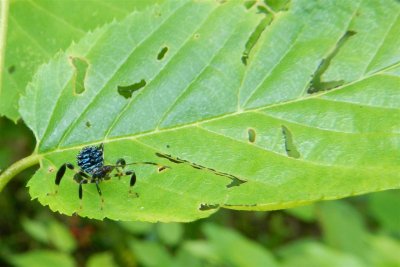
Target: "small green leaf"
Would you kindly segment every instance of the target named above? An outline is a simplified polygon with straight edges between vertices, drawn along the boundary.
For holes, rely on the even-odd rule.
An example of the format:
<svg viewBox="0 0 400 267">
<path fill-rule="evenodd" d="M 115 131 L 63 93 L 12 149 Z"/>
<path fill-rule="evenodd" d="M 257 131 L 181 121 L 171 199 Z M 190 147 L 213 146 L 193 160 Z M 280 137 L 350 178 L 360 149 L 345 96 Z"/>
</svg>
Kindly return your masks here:
<svg viewBox="0 0 400 267">
<path fill-rule="evenodd" d="M 294 267 L 298 266 L 321 267 L 366 267 L 365 263 L 354 255 L 341 252 L 328 247 L 318 242 L 314 241 L 302 241 L 290 244 L 279 251 L 279 255 L 282 260 L 282 267 Z"/>
<path fill-rule="evenodd" d="M 26 253 L 14 254 L 7 259 L 12 263 L 13 266 L 20 267 L 52 267 L 56 266 L 63 267 L 74 267 L 75 265 L 74 261 L 73 261 L 72 257 L 67 254 L 59 252 L 48 250 L 34 250 Z"/>
<path fill-rule="evenodd" d="M 308 222 L 314 222 L 315 220 L 315 206 L 314 204 L 310 204 L 310 205 L 301 206 L 288 209 L 285 210 L 285 212 L 303 221 Z"/>
<path fill-rule="evenodd" d="M 115 267 L 119 266 L 115 263 L 112 253 L 108 252 L 103 252 L 105 253 L 98 253 L 93 255 L 89 258 L 87 263 L 86 266 L 89 267 L 107 266 L 108 267 Z"/>
<path fill-rule="evenodd" d="M 210 241 L 213 248 L 218 256 L 221 263 L 228 263 L 228 266 L 248 267 L 257 266 L 269 266 L 273 267 L 278 265 L 272 254 L 257 243 L 248 240 L 232 230 L 228 230 L 208 223 L 204 228 L 204 232 Z"/>
<path fill-rule="evenodd" d="M 342 201 L 336 201 L 334 202 L 321 203 L 317 206 L 317 210 L 323 234 L 324 241 L 333 248 L 345 252 L 356 255 L 362 258 L 367 258 L 370 254 L 370 245 L 366 242 L 368 235 L 367 231 L 361 216 L 352 206 Z"/>
<path fill-rule="evenodd" d="M 142 265 L 148 267 L 158 267 L 167 266 L 165 267 L 174 266 L 172 258 L 169 254 L 165 247 L 158 243 L 149 241 L 131 241 L 130 246 L 135 256 Z"/>
<path fill-rule="evenodd" d="M 38 220 L 31 220 L 27 218 L 24 218 L 21 220 L 21 224 L 24 230 L 32 237 L 38 241 L 45 243 L 49 243 L 49 237 L 48 232 L 46 227 L 43 223 Z"/>
<path fill-rule="evenodd" d="M 396 47 L 400 6 L 396 1 L 373 3 L 369 1 L 326 1 L 322 4 L 316 1 L 296 0 L 277 13 L 258 12 L 258 5 L 249 6 L 239 1 L 168 1 L 165 5 L 152 7 L 89 33 L 80 41 L 39 69 L 20 101 L 20 113 L 37 138 L 37 153 L 42 166 L 29 182 L 31 196 L 55 211 L 101 219 L 107 217 L 115 220 L 188 221 L 209 216 L 220 208 L 255 210 L 281 209 L 323 200 L 341 198 L 368 192 L 400 187 L 400 159 L 398 155 L 400 102 L 400 58 Z M 100 183 L 104 204 L 99 196 L 95 184 L 83 184 L 83 202 L 78 199 L 78 186 L 72 178 L 74 173 L 68 169 L 57 190 L 54 182 L 56 170 L 65 162 L 73 163 L 80 149 L 86 145 L 96 145 L 104 143 L 106 164 L 114 164 L 120 157 L 129 162 L 154 162 L 165 168 L 148 165 L 126 166 L 128 170 L 136 170 L 137 181 L 130 194 L 129 176 Z M 74 94 L 75 69 L 70 59 L 79 58 L 88 63 L 82 94 Z M 341 86 L 317 92 L 308 92 L 315 74 L 320 83 L 344 80 Z M 270 24 L 261 31 L 258 27 L 267 14 L 273 16 Z M 245 51 L 249 54 L 244 65 L 242 58 Z M 356 33 L 341 41 L 349 31 Z M 166 46 L 168 51 L 159 56 Z"/>
<path fill-rule="evenodd" d="M 376 193 L 369 195 L 368 200 L 370 215 L 374 217 L 383 227 L 386 231 L 396 233 L 400 233 L 400 216 L 398 208 L 400 205 L 400 190 L 393 190 L 389 191 Z"/>
<path fill-rule="evenodd" d="M 22 222 L 23 229 L 34 238 L 39 241 L 55 247 L 59 250 L 65 252 L 71 252 L 76 248 L 76 244 L 75 240 L 69 231 L 64 225 L 57 221 L 52 219 L 46 218 L 38 218 L 35 220 L 31 220 L 23 217 Z"/>
<path fill-rule="evenodd" d="M 158 234 L 160 238 L 165 244 L 170 245 L 177 245 L 181 239 L 183 234 L 183 228 L 182 224 L 176 223 L 158 223 L 156 229 Z"/>
</svg>

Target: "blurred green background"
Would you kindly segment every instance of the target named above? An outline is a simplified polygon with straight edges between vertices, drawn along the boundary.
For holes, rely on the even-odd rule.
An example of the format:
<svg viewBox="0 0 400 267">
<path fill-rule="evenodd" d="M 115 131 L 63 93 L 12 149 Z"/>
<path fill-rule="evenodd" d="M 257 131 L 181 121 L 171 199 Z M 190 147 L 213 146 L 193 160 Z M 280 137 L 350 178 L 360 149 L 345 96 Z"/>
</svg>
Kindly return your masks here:
<svg viewBox="0 0 400 267">
<path fill-rule="evenodd" d="M 0 195 L 0 266 L 46 267 L 51 266 L 143 266 L 147 267 L 164 266 L 286 266 L 336 266 L 344 267 L 361 266 L 400 266 L 400 190 L 380 192 L 336 201 L 328 201 L 284 211 L 256 212 L 221 210 L 210 218 L 186 224 L 170 223 L 153 224 L 140 222 L 95 221 L 75 216 L 71 217 L 53 213 L 46 207 L 41 206 L 37 201 L 31 201 L 25 184 L 36 169 L 32 167 L 14 178 Z M 5 119 L 0 119 L 0 169 L 4 169 L 17 160 L 30 154 L 34 148 L 34 137 L 23 123 L 15 124 Z"/>
</svg>

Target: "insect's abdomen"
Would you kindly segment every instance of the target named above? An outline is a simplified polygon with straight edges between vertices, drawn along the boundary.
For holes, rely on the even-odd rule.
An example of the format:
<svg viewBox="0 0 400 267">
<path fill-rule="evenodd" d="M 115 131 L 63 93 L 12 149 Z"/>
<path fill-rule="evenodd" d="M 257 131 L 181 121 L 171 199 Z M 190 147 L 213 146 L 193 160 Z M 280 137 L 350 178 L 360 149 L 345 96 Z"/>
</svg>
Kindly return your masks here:
<svg viewBox="0 0 400 267">
<path fill-rule="evenodd" d="M 81 170 L 89 174 L 93 174 L 93 173 L 104 165 L 103 155 L 103 151 L 102 146 L 96 147 L 97 146 L 92 146 L 90 147 L 85 147 L 81 150 L 77 156 L 77 163 Z"/>
</svg>

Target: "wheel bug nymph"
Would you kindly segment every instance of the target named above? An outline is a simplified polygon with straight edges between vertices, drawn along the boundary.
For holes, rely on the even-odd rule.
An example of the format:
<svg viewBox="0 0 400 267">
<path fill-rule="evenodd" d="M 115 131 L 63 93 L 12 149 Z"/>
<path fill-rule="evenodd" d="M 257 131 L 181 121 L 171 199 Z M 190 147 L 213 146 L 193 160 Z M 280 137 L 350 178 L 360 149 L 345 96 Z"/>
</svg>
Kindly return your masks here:
<svg viewBox="0 0 400 267">
<path fill-rule="evenodd" d="M 104 165 L 104 146 L 102 142 L 99 146 L 89 146 L 81 149 L 77 156 L 77 164 L 80 168 L 79 171 L 75 171 L 75 174 L 73 178 L 79 185 L 78 195 L 81 202 L 81 209 L 82 205 L 83 192 L 82 185 L 84 184 L 95 183 L 99 195 L 101 199 L 101 209 L 103 209 L 104 201 L 99 183 L 105 180 L 109 180 L 113 177 L 130 176 L 130 187 L 129 194 L 132 194 L 132 188 L 136 182 L 136 173 L 132 170 L 124 170 L 127 165 L 135 165 L 144 164 L 158 166 L 160 171 L 170 167 L 160 165 L 153 162 L 135 162 L 127 164 L 123 158 L 118 159 L 114 165 Z M 56 188 L 54 195 L 58 193 L 58 187 L 67 169 L 76 170 L 73 164 L 66 162 L 57 170 L 55 181 Z M 135 197 L 139 197 L 137 193 L 134 193 Z M 113 170 L 117 173 L 112 174 Z M 52 193 L 47 195 L 53 195 Z"/>
</svg>

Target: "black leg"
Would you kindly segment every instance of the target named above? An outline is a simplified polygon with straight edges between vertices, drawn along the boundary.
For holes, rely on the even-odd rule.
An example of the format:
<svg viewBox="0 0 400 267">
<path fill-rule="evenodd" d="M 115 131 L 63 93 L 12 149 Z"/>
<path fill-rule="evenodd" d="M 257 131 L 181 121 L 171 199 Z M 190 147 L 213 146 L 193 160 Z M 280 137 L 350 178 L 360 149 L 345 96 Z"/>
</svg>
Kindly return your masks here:
<svg viewBox="0 0 400 267">
<path fill-rule="evenodd" d="M 118 167 L 122 167 L 123 169 L 126 165 L 126 161 L 122 158 L 118 159 L 116 162 L 116 166 Z"/>
<path fill-rule="evenodd" d="M 124 175 L 131 175 L 130 183 L 130 187 L 133 187 L 135 185 L 136 181 L 136 173 L 133 171 L 128 171 L 124 173 L 126 174 Z"/>
<path fill-rule="evenodd" d="M 117 160 L 115 165 L 117 173 L 115 176 L 117 176 L 120 180 L 121 176 L 123 176 L 124 175 L 123 170 L 124 169 L 126 165 L 126 161 L 123 159 L 121 158 Z"/>
<path fill-rule="evenodd" d="M 88 180 L 84 179 L 80 181 L 79 184 L 79 199 L 82 200 L 83 196 L 82 184 L 87 184 L 88 182 Z"/>
<path fill-rule="evenodd" d="M 130 181 L 130 187 L 129 194 L 134 194 L 136 198 L 137 196 L 138 198 L 138 194 L 137 193 L 133 193 L 132 191 L 132 187 L 135 185 L 136 181 L 136 174 L 135 172 L 130 170 L 130 171 L 123 172 L 114 174 L 114 177 L 118 177 L 120 178 L 122 176 L 129 175 L 131 176 Z"/>
<path fill-rule="evenodd" d="M 132 190 L 132 189 L 136 182 L 136 173 L 133 171 L 128 171 L 124 173 L 127 175 L 131 175 L 130 182 L 130 187 L 129 194 L 133 194 L 134 194 L 136 198 L 137 197 L 139 196 L 138 193 L 133 193 Z"/>
<path fill-rule="evenodd" d="M 55 182 L 56 188 L 54 192 L 55 193 L 47 193 L 47 196 L 54 195 L 56 195 L 58 192 L 58 188 L 61 181 L 66 171 L 66 168 L 68 168 L 72 170 L 74 169 L 74 166 L 70 163 L 64 163 L 58 170 L 56 174 Z"/>
<path fill-rule="evenodd" d="M 96 180 L 95 182 L 98 193 L 101 199 L 101 210 L 103 210 L 104 200 L 104 198 L 103 198 L 101 190 L 99 186 L 99 180 Z"/>
<path fill-rule="evenodd" d="M 74 169 L 74 166 L 70 163 L 64 163 L 59 169 L 57 172 L 55 182 L 56 185 L 59 185 L 65 173 L 67 167 L 72 170 Z"/>
<path fill-rule="evenodd" d="M 88 182 L 88 180 L 84 179 L 80 181 L 79 184 L 79 189 L 78 193 L 80 201 L 80 209 L 82 209 L 82 203 L 83 193 L 82 184 L 87 184 Z"/>
<path fill-rule="evenodd" d="M 80 171 L 75 174 L 73 179 L 78 183 L 79 183 L 84 179 L 86 178 L 87 179 L 90 177 L 85 173 L 81 171 Z"/>
</svg>

